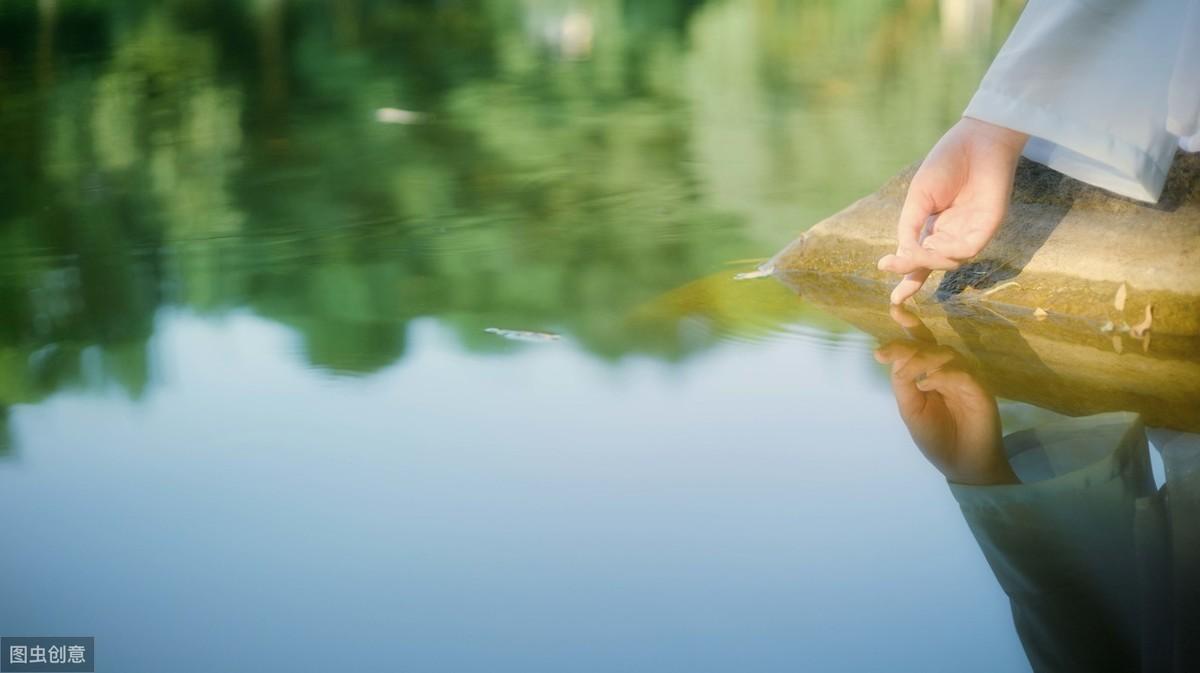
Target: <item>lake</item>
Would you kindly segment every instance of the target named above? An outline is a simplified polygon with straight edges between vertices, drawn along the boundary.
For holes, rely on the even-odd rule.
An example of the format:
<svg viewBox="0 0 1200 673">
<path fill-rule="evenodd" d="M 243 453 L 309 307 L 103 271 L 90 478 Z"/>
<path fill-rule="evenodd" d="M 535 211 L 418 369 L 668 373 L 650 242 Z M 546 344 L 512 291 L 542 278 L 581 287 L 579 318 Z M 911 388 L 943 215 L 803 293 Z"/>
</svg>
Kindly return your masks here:
<svg viewBox="0 0 1200 673">
<path fill-rule="evenodd" d="M 733 281 L 799 234 L 920 157 L 957 118 L 1020 9 L 1020 2 L 481 0 L 402 2 L 41 1 L 0 6 L 0 537 L 0 635 L 95 636 L 97 671 L 1030 671 L 1007 597 L 944 478 L 912 443 L 871 336 L 771 279 Z M 1031 404 L 1000 400 L 1006 431 L 1061 418 Z"/>
</svg>

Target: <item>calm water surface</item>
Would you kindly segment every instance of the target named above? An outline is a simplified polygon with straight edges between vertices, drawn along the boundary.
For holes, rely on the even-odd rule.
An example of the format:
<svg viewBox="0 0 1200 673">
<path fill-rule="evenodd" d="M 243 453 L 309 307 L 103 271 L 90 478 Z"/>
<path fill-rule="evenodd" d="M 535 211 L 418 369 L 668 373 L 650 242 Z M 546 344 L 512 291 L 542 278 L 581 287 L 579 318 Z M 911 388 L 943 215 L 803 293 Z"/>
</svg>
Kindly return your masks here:
<svg viewBox="0 0 1200 673">
<path fill-rule="evenodd" d="M 728 280 L 919 156 L 958 115 L 1019 8 L 1016 3 L 581 1 L 98 3 L 48 0 L 0 7 L 0 634 L 96 636 L 100 671 L 325 670 L 482 671 L 1028 671 L 1003 593 L 943 479 L 912 445 L 868 336 L 802 302 L 773 281 Z M 1048 417 L 1031 406 L 1002 404 L 1011 426 Z M 558 339 L 511 340 L 486 328 L 556 334 Z"/>
</svg>

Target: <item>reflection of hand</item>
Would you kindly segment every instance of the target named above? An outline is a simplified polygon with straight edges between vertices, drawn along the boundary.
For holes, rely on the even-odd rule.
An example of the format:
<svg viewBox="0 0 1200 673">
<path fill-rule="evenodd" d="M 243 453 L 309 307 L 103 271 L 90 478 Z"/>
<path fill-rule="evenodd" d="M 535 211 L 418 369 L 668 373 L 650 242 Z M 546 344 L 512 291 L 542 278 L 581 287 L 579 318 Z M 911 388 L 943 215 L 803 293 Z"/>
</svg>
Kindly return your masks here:
<svg viewBox="0 0 1200 673">
<path fill-rule="evenodd" d="M 1026 134 L 970 118 L 963 118 L 942 137 L 923 162 L 912 179 L 899 220 L 897 252 L 879 259 L 879 269 L 906 275 L 892 292 L 891 303 L 898 304 L 917 293 L 932 270 L 950 270 L 979 253 L 995 234 L 1006 214 L 1018 158 L 1028 138 Z M 927 221 L 932 218 L 932 229 L 927 232 Z"/>
<path fill-rule="evenodd" d="M 1017 483 L 1017 479 L 1008 463 L 1003 447 L 998 407 L 995 400 L 966 369 L 964 359 L 953 349 L 922 341 L 904 340 L 890 343 L 876 351 L 876 359 L 892 367 L 891 382 L 901 416 L 915 442 L 927 458 L 952 482 L 977 485 Z M 898 314 L 898 309 L 892 314 L 911 332 L 916 318 L 910 314 Z"/>
</svg>

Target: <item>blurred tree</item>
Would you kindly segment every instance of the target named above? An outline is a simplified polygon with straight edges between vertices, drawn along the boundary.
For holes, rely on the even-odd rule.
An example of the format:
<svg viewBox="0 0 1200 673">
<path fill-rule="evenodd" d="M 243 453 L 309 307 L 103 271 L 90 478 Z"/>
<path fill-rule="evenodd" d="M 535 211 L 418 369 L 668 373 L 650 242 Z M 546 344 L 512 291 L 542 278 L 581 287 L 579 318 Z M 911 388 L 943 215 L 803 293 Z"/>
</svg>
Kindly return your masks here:
<svg viewBox="0 0 1200 673">
<path fill-rule="evenodd" d="M 110 387 L 140 396 L 151 378 L 145 350 L 159 306 L 175 305 L 206 314 L 244 307 L 296 329 L 311 364 L 339 373 L 370 373 L 404 357 L 410 321 L 433 316 L 456 329 L 463 347 L 491 351 L 506 348 L 484 326 L 564 331 L 601 358 L 643 352 L 674 360 L 716 342 L 720 334 L 682 334 L 683 304 L 654 298 L 721 269 L 732 258 L 766 254 L 809 224 L 855 198 L 924 150 L 960 110 L 1020 3 L 987 1 L 992 22 L 969 20 L 955 1 L 617 0 L 276 0 L 62 1 L 0 4 L 0 235 L 5 263 L 0 271 L 0 408 L 35 401 L 63 386 Z M 769 329 L 736 310 L 740 294 L 711 279 L 688 288 L 719 325 Z M 374 114 L 384 106 L 412 110 L 417 124 L 380 124 Z M 771 301 L 774 320 L 822 320 Z M 660 309 L 660 324 L 649 319 L 646 306 Z"/>
</svg>

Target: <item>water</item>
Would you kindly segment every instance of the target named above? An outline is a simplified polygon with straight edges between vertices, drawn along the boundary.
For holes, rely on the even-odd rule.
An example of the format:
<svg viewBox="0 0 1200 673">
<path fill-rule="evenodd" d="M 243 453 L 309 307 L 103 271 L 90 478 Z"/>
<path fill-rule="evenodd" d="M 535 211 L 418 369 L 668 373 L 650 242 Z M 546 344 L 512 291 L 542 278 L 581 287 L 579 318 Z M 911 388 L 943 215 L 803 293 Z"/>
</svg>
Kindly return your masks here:
<svg viewBox="0 0 1200 673">
<path fill-rule="evenodd" d="M 1008 603 L 942 475 L 912 446 L 871 337 L 770 280 L 729 280 L 920 155 L 958 115 L 1020 6 L 1006 2 L 496 2 L 91 3 L 49 0 L 0 8 L 0 448 L 0 635 L 95 635 L 99 670 L 710 671 L 1029 671 Z M 1009 430 L 1057 417 L 1033 406 L 1001 402 Z M 505 338 L 505 329 L 552 337 Z"/>
</svg>

